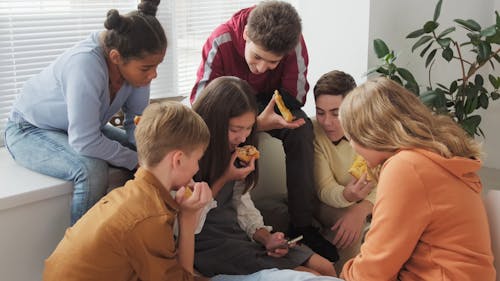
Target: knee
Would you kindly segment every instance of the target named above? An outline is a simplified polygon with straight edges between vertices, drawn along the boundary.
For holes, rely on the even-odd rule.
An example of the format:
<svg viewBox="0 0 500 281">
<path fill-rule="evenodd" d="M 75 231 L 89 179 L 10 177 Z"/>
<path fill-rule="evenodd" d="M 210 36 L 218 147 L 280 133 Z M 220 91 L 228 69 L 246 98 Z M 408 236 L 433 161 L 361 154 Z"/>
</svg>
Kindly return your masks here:
<svg viewBox="0 0 500 281">
<path fill-rule="evenodd" d="M 108 173 L 108 165 L 106 161 L 100 159 L 88 157 L 82 157 L 78 164 L 75 168 L 76 168 L 76 177 L 75 181 L 92 180 L 93 182 L 100 183 L 103 185 L 107 185 Z"/>
</svg>

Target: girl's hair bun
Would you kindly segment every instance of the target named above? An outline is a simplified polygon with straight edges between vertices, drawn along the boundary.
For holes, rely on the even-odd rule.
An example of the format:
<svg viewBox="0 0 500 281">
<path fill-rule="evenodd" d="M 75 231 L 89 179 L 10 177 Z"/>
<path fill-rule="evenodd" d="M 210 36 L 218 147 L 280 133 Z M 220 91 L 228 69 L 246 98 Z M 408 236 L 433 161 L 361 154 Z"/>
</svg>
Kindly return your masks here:
<svg viewBox="0 0 500 281">
<path fill-rule="evenodd" d="M 104 23 L 105 28 L 109 30 L 116 29 L 120 26 L 122 20 L 120 15 L 118 11 L 116 9 L 112 9 L 108 11 L 106 20 Z"/>
<path fill-rule="evenodd" d="M 105 28 L 109 30 L 114 30 L 118 32 L 118 33 L 122 33 L 128 30 L 129 28 L 129 20 L 128 20 L 120 15 L 118 11 L 114 9 L 112 9 L 108 11 L 106 20 L 104 23 Z"/>
<path fill-rule="evenodd" d="M 139 12 L 143 13 L 143 14 L 152 16 L 156 16 L 157 9 L 159 4 L 160 4 L 160 0 L 142 0 L 138 7 Z"/>
</svg>

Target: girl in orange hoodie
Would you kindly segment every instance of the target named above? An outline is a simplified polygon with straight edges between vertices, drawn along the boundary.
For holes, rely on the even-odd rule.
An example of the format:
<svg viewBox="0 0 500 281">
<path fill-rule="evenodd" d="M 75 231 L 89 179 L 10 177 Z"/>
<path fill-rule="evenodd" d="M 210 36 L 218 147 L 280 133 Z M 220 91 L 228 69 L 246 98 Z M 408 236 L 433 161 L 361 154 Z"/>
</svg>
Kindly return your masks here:
<svg viewBox="0 0 500 281">
<path fill-rule="evenodd" d="M 378 78 L 369 81 L 358 87 L 346 96 L 340 108 L 340 120 L 345 133 L 356 152 L 365 158 L 371 167 L 383 164 L 379 177 L 377 196 L 374 207 L 371 227 L 359 254 L 344 265 L 341 276 L 347 281 L 418 280 L 438 281 L 443 280 L 471 280 L 494 281 L 496 274 L 493 264 L 488 222 L 480 194 L 482 186 L 477 172 L 481 165 L 479 145 L 471 138 L 448 116 L 434 114 L 413 94 L 398 84 L 386 78 Z"/>
</svg>

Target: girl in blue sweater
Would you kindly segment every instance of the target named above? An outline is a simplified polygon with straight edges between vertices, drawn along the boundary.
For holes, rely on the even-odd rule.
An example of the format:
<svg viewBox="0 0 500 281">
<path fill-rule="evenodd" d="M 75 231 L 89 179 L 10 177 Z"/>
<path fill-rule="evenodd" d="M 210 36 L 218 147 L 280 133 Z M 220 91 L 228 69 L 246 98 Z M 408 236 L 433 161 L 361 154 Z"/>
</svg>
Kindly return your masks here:
<svg viewBox="0 0 500 281">
<path fill-rule="evenodd" d="M 132 119 L 136 115 L 140 115 L 149 102 L 149 84 L 157 75 L 157 67 L 163 60 L 166 51 L 167 43 L 165 32 L 155 16 L 159 0 L 151 1 L 142 0 L 137 10 L 121 16 L 116 10 L 110 10 L 104 23 L 106 30 L 93 33 L 87 38 L 66 51 L 46 68 L 26 82 L 12 109 L 6 128 L 5 135 L 6 145 L 14 159 L 21 165 L 37 172 L 70 181 L 74 183 L 71 219 L 72 225 L 105 193 L 108 182 L 108 164 L 134 171 L 138 162 L 134 144 L 133 133 L 135 126 Z M 107 123 L 121 109 L 125 115 L 124 130 L 113 127 Z"/>
</svg>

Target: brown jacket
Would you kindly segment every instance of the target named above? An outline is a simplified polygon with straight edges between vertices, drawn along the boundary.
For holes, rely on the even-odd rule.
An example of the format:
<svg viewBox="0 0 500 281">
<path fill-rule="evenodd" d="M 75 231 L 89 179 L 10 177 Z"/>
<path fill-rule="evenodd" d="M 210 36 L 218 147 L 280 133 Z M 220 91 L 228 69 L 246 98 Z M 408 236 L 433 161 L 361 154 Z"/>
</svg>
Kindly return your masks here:
<svg viewBox="0 0 500 281">
<path fill-rule="evenodd" d="M 139 168 L 134 180 L 128 181 L 125 186 L 114 190 L 104 197 L 94 206 L 72 227 L 67 230 L 64 237 L 50 257 L 46 260 L 43 280 L 112 280 L 117 281 L 124 280 L 193 280 L 193 276 L 179 265 L 177 261 L 177 255 L 173 232 L 173 226 L 179 207 L 170 194 L 166 191 L 155 177 L 145 170 Z"/>
</svg>

